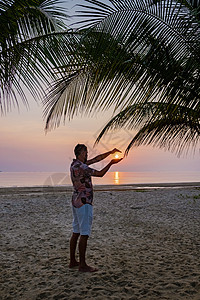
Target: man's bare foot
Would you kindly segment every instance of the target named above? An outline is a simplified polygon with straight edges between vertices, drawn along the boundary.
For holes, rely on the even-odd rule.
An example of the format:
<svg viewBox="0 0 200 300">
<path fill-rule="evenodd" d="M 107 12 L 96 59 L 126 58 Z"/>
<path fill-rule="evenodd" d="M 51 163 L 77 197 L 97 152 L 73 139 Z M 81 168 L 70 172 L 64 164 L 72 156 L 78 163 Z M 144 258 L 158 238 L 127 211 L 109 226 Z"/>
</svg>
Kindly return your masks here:
<svg viewBox="0 0 200 300">
<path fill-rule="evenodd" d="M 94 272 L 98 271 L 98 269 L 88 266 L 84 266 L 86 267 L 79 267 L 79 271 L 82 272 Z"/>
<path fill-rule="evenodd" d="M 79 262 L 75 261 L 76 262 L 70 262 L 69 267 L 69 268 L 73 268 L 79 266 Z"/>
</svg>

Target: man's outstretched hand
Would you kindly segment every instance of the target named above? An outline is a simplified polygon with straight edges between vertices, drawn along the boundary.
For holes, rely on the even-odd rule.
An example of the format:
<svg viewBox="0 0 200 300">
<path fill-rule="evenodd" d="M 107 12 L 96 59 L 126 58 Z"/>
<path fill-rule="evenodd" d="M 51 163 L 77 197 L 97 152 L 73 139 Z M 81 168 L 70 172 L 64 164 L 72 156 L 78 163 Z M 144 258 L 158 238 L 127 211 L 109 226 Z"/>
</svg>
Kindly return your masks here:
<svg viewBox="0 0 200 300">
<path fill-rule="evenodd" d="M 118 159 L 113 159 L 111 160 L 111 164 L 116 164 L 122 160 L 124 158 L 120 158 Z"/>
<path fill-rule="evenodd" d="M 115 154 L 113 153 L 118 152 L 122 153 L 122 151 L 121 151 L 116 148 L 115 147 L 112 151 L 111 149 L 111 154 Z"/>
</svg>

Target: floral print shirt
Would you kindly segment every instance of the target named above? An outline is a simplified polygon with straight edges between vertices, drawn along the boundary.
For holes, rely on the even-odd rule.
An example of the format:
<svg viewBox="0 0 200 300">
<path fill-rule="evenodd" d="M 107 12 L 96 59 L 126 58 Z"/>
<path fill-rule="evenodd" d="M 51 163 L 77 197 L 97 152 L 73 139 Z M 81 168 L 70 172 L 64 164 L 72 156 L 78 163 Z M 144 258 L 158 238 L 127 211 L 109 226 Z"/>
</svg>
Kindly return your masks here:
<svg viewBox="0 0 200 300">
<path fill-rule="evenodd" d="M 85 204 L 91 204 L 92 206 L 93 198 L 93 189 L 91 177 L 93 174 L 95 170 L 91 168 L 86 164 L 82 162 L 77 159 L 73 159 L 73 161 L 70 168 L 71 178 L 73 185 L 74 189 L 72 197 L 72 204 L 73 206 L 78 208 L 84 205 Z"/>
</svg>

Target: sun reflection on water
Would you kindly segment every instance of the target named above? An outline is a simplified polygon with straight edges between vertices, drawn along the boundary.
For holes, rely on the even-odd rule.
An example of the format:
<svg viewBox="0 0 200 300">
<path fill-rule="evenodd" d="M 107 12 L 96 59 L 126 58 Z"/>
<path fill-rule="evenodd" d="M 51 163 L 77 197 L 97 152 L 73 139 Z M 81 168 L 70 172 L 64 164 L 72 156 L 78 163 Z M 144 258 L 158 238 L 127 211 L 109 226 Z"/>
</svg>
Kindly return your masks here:
<svg viewBox="0 0 200 300">
<path fill-rule="evenodd" d="M 114 172 L 114 180 L 115 184 L 119 184 L 119 178 L 120 180 L 119 173 L 120 172 Z"/>
</svg>

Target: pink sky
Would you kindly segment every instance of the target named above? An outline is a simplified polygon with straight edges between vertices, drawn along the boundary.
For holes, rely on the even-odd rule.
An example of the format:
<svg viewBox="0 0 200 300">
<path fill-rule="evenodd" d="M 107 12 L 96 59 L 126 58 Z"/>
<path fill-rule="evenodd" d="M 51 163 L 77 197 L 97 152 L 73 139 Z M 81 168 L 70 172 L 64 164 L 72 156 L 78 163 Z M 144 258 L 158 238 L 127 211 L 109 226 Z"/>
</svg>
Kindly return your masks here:
<svg viewBox="0 0 200 300">
<path fill-rule="evenodd" d="M 0 118 L 0 171 L 48 171 L 65 172 L 69 167 L 70 162 L 74 156 L 73 152 L 74 146 L 78 143 L 85 143 L 88 147 L 90 158 L 98 154 L 110 150 L 114 147 L 118 147 L 124 151 L 132 135 L 131 131 L 125 131 L 117 132 L 104 138 L 100 144 L 93 148 L 94 141 L 100 128 L 109 120 L 111 113 L 110 111 L 92 118 L 76 118 L 70 122 L 66 122 L 65 125 L 61 124 L 61 126 L 45 135 L 44 129 L 45 123 L 42 117 L 42 109 L 32 99 L 28 112 L 22 105 L 19 112 L 15 109 L 10 113 Z M 112 171 L 170 171 L 200 171 L 200 167 L 199 158 L 200 158 L 199 149 L 196 150 L 196 154 L 185 157 L 178 158 L 175 154 L 147 146 L 136 148 L 131 150 L 129 156 L 118 165 L 112 167 Z M 99 170 L 104 165 L 100 163 L 93 166 Z"/>
</svg>

